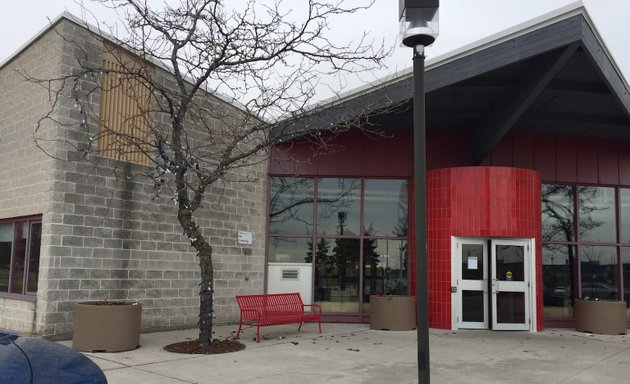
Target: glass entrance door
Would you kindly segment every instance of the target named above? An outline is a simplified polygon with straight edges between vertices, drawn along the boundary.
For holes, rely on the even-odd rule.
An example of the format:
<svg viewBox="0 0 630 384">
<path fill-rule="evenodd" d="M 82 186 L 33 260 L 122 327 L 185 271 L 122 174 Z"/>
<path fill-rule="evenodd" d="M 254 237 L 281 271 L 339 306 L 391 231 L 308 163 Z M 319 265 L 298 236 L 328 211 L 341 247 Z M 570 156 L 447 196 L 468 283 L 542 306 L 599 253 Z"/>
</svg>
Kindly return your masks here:
<svg viewBox="0 0 630 384">
<path fill-rule="evenodd" d="M 456 247 L 456 254 L 454 258 L 455 278 L 454 312 L 457 328 L 464 329 L 524 330 L 529 330 L 531 325 L 530 302 L 530 259 L 529 240 L 481 239 L 458 239 Z"/>
<path fill-rule="evenodd" d="M 529 260 L 528 243 L 524 240 L 492 240 L 491 244 L 492 250 L 492 258 L 491 262 L 492 268 L 492 330 L 528 330 L 530 326 L 529 299 Z"/>
<path fill-rule="evenodd" d="M 458 328 L 475 329 L 488 329 L 488 280 L 487 255 L 485 243 L 486 241 L 482 239 L 471 239 L 461 242 L 458 247 L 459 251 L 459 261 L 458 265 L 459 269 L 458 278 L 459 280 L 458 295 L 460 305 L 458 317 Z"/>
</svg>

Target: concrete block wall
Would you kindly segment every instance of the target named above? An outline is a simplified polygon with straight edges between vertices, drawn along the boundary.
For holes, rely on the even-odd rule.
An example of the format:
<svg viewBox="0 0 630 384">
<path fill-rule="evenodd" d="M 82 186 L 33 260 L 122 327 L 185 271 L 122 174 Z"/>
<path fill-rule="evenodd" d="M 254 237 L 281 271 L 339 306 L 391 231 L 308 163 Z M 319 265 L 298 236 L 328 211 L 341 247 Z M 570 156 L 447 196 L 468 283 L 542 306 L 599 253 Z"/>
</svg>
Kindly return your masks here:
<svg viewBox="0 0 630 384">
<path fill-rule="evenodd" d="M 73 306 L 75 302 L 91 300 L 137 300 L 143 303 L 143 326 L 144 331 L 193 327 L 197 324 L 199 308 L 198 292 L 199 272 L 197 257 L 179 226 L 176 208 L 171 199 L 173 192 L 163 191 L 162 197 L 152 201 L 154 183 L 141 175 L 149 169 L 145 166 L 91 156 L 87 161 L 55 161 L 52 174 L 51 211 L 47 223 L 51 228 L 47 264 L 51 269 L 42 285 L 47 288 L 38 294 L 36 325 L 37 333 L 57 339 L 70 337 L 72 330 Z M 238 321 L 238 308 L 234 299 L 235 294 L 263 291 L 266 208 L 266 167 L 264 163 L 228 175 L 217 185 L 209 189 L 203 208 L 196 212 L 197 222 L 212 245 L 215 271 L 215 322 L 220 323 Z M 57 28 L 65 37 L 61 71 L 72 73 L 79 58 L 100 65 L 101 42 L 81 27 L 66 20 Z M 59 128 L 57 136 L 68 138 L 80 147 L 82 139 L 92 134 L 79 127 L 77 108 L 69 98 L 59 110 L 57 118 L 70 124 Z M 245 247 L 236 244 L 238 230 L 253 232 L 254 244 Z M 74 146 L 59 146 L 55 153 L 61 159 L 72 159 L 78 157 Z M 99 97 L 97 92 L 90 95 L 90 109 L 97 114 Z M 81 79 L 80 89 L 89 90 L 91 79 Z M 246 179 L 255 180 L 245 183 L 237 181 Z M 86 129 L 95 129 L 96 123 Z"/>
<path fill-rule="evenodd" d="M 0 219 L 43 214 L 43 228 L 41 258 L 46 259 L 51 229 L 48 219 L 52 210 L 51 179 L 53 160 L 37 148 L 33 139 L 36 122 L 50 110 L 49 94 L 39 85 L 25 80 L 24 75 L 43 78 L 52 78 L 59 75 L 62 40 L 56 33 L 48 32 L 0 67 L 0 154 Z M 35 333 L 34 320 L 36 314 L 36 297 L 24 297 L 17 299 L 0 293 L 0 327 L 26 333 Z M 52 139 L 56 133 L 50 131 L 51 123 L 46 121 L 40 137 L 44 139 Z M 47 266 L 43 264 L 40 269 L 40 277 L 44 278 L 48 271 Z"/>
</svg>

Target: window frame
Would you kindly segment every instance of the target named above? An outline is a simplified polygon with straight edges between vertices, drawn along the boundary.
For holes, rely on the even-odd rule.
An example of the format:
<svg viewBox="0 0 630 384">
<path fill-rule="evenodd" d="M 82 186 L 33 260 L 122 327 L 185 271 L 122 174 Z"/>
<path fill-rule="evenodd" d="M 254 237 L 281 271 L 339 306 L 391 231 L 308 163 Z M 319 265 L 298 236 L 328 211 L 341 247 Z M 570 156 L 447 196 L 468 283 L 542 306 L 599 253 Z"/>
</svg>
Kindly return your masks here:
<svg viewBox="0 0 630 384">
<path fill-rule="evenodd" d="M 14 229 L 17 223 L 26 222 L 27 224 L 27 229 L 26 244 L 24 248 L 24 269 L 22 277 L 22 288 L 20 293 L 9 292 L 14 274 L 12 270 L 13 266 L 14 249 L 15 245 L 14 240 L 12 240 L 9 264 L 8 291 L 0 291 L 0 297 L 5 298 L 32 301 L 36 300 L 37 291 L 28 291 L 29 274 L 30 268 L 31 244 L 31 240 L 33 224 L 42 223 L 42 214 L 38 215 L 33 215 L 0 219 L 0 224 L 12 224 Z M 41 260 L 41 247 L 40 249 L 40 262 Z M 40 247 L 41 245 L 41 233 L 40 235 Z"/>
</svg>

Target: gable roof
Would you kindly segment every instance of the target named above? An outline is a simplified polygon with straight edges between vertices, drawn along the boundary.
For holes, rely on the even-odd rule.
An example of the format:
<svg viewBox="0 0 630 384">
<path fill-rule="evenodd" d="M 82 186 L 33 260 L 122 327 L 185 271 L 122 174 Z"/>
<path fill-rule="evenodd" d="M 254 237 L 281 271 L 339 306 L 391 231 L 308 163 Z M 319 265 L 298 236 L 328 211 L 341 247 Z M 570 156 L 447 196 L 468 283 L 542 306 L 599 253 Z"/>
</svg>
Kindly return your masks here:
<svg viewBox="0 0 630 384">
<path fill-rule="evenodd" d="M 425 72 L 426 109 L 427 129 L 470 130 L 473 152 L 471 156 L 472 163 L 479 163 L 508 131 L 542 132 L 580 136 L 592 136 L 630 139 L 630 96 L 629 87 L 596 30 L 584 6 L 580 2 L 561 9 L 426 62 Z M 372 122 L 385 128 L 412 128 L 411 102 L 413 90 L 413 75 L 408 71 L 398 76 L 385 80 L 379 84 L 352 92 L 339 99 L 323 103 L 302 118 L 281 123 L 274 132 L 281 140 L 332 126 L 355 116 L 373 112 Z"/>
</svg>

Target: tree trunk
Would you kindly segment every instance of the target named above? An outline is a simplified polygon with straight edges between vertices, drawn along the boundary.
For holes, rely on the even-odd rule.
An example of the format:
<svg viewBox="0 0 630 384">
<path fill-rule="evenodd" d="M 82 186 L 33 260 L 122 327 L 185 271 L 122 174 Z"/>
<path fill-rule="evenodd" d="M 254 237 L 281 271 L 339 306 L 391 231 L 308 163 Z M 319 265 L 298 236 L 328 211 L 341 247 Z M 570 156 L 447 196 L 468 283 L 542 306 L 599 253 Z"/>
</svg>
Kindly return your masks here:
<svg viewBox="0 0 630 384">
<path fill-rule="evenodd" d="M 186 236 L 190 239 L 192 246 L 196 249 L 199 260 L 200 272 L 200 287 L 199 296 L 200 300 L 199 321 L 199 343 L 203 346 L 210 346 L 213 341 L 213 288 L 214 284 L 213 277 L 212 252 L 213 252 L 211 245 L 206 241 L 192 216 L 191 210 L 180 206 L 178 213 L 178 219 L 183 229 Z"/>
</svg>

